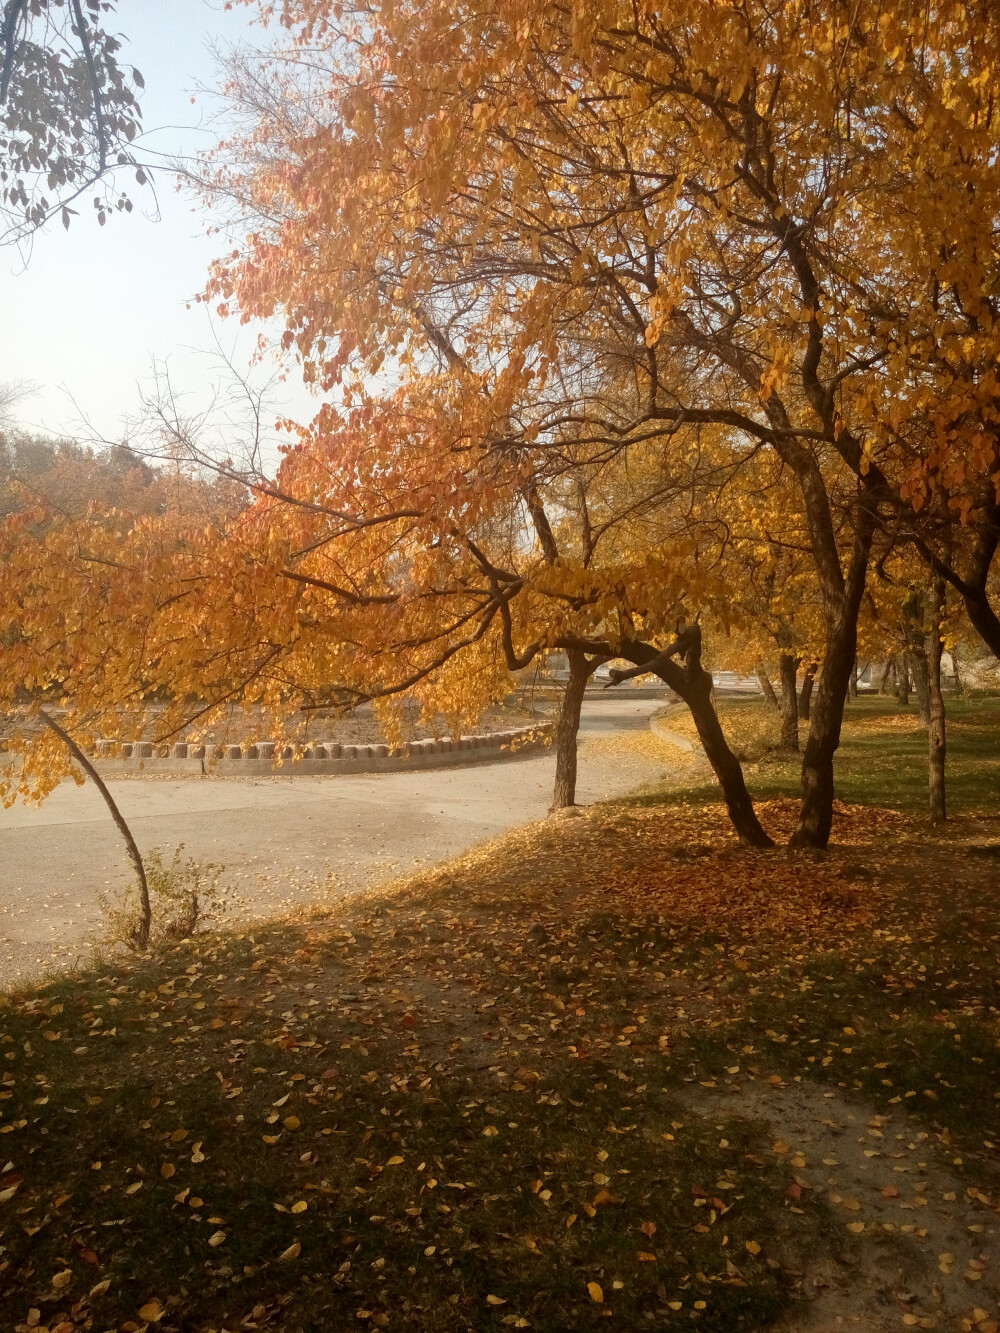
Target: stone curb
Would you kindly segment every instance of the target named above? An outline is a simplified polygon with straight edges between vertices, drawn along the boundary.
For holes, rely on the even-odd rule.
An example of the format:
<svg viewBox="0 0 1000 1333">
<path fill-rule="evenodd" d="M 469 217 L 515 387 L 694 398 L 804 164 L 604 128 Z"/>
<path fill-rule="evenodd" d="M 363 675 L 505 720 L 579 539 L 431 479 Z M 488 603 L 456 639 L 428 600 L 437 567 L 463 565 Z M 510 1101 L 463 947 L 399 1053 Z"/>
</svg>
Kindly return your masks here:
<svg viewBox="0 0 1000 1333">
<path fill-rule="evenodd" d="M 166 752 L 155 753 L 152 742 L 98 741 L 92 752 L 98 771 L 109 776 L 124 773 L 206 773 L 230 777 L 269 775 L 349 774 L 404 771 L 434 767 L 449 767 L 517 757 L 548 745 L 553 733 L 553 723 L 541 723 L 531 727 L 481 735 L 406 742 L 400 752 L 392 753 L 386 744 L 351 745 L 333 742 L 308 744 L 298 756 L 291 746 L 280 747 L 271 741 L 249 745 L 206 746 L 177 742 Z"/>
<path fill-rule="evenodd" d="M 705 754 L 700 743 L 693 742 L 681 735 L 671 730 L 664 724 L 664 720 L 661 716 L 653 715 L 650 719 L 649 725 L 652 732 L 670 744 L 687 753 L 701 755 Z"/>
</svg>

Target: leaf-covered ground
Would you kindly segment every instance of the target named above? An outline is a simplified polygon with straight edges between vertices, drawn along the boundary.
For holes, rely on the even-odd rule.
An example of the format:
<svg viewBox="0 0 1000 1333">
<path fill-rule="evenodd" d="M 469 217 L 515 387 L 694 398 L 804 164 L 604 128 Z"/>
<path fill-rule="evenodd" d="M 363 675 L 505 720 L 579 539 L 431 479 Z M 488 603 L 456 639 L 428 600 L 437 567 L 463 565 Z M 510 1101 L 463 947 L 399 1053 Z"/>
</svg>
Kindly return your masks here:
<svg viewBox="0 0 1000 1333">
<path fill-rule="evenodd" d="M 522 830 L 465 858 L 329 915 L 182 943 L 153 962 L 57 982 L 0 1008 L 0 1327 L 22 1330 L 460 1329 L 867 1328 L 997 1329 L 1000 1127 L 997 869 L 1000 822 L 957 820 L 931 842 L 918 821 L 879 809 L 841 808 L 829 854 L 746 853 L 734 843 L 718 805 L 682 802 L 675 794 L 607 805 Z M 795 804 L 775 801 L 762 811 L 770 829 L 790 828 Z"/>
</svg>

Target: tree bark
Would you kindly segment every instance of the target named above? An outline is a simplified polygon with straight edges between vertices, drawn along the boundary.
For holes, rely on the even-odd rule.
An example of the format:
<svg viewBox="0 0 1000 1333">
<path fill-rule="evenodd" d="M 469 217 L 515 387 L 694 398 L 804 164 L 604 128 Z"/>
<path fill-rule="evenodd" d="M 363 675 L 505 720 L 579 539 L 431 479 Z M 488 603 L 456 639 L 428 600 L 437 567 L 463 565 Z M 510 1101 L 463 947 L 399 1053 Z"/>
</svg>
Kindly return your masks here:
<svg viewBox="0 0 1000 1333">
<path fill-rule="evenodd" d="M 946 754 L 945 711 L 941 683 L 941 658 L 943 650 L 941 631 L 945 598 L 944 579 L 938 576 L 934 579 L 932 621 L 925 662 L 927 668 L 929 808 L 931 822 L 935 824 L 946 821 L 945 758 Z"/>
<path fill-rule="evenodd" d="M 857 657 L 855 657 L 855 661 L 849 677 L 848 688 L 848 698 L 851 700 L 856 700 L 858 696 L 857 675 L 858 677 L 858 666 Z"/>
<path fill-rule="evenodd" d="M 880 695 L 885 695 L 890 692 L 890 681 L 894 679 L 896 672 L 896 664 L 894 656 L 890 656 L 886 661 L 883 672 L 879 691 Z"/>
<path fill-rule="evenodd" d="M 906 654 L 902 652 L 897 659 L 896 680 L 896 689 L 898 702 L 902 705 L 909 706 L 909 666 Z"/>
<path fill-rule="evenodd" d="M 765 666 L 764 662 L 759 662 L 755 668 L 758 681 L 766 700 L 770 704 L 776 709 L 780 707 L 779 702 Z"/>
<path fill-rule="evenodd" d="M 855 538 L 847 576 L 835 615 L 828 613 L 827 644 L 802 765 L 802 797 L 798 825 L 790 840 L 790 846 L 826 847 L 832 826 L 834 791 L 833 759 L 838 747 L 848 682 L 856 662 L 858 616 L 865 585 L 875 522 L 873 511 L 864 504 L 855 519 Z"/>
<path fill-rule="evenodd" d="M 730 819 L 741 843 L 746 846 L 758 848 L 774 847 L 774 843 L 761 826 L 745 783 L 740 762 L 729 748 L 712 701 L 712 676 L 701 664 L 701 629 L 695 624 L 681 631 L 673 643 L 659 654 L 648 645 L 635 643 L 623 646 L 620 655 L 637 663 L 630 671 L 611 671 L 611 685 L 650 672 L 656 674 L 680 696 L 689 707 L 706 755 L 720 784 Z M 671 659 L 683 653 L 683 666 Z"/>
<path fill-rule="evenodd" d="M 139 888 L 140 918 L 131 941 L 138 950 L 143 951 L 148 945 L 151 922 L 151 907 L 145 871 L 140 852 L 129 827 L 98 771 L 70 735 L 42 709 L 40 714 L 45 723 L 63 742 L 84 771 L 92 780 L 102 796 L 117 827 L 125 840 L 129 856 L 135 870 Z"/>
<path fill-rule="evenodd" d="M 798 705 L 798 715 L 803 720 L 808 721 L 810 717 L 811 698 L 818 666 L 817 662 L 810 662 L 805 669 Z"/>
<path fill-rule="evenodd" d="M 926 651 L 923 646 L 915 646 L 910 649 L 908 656 L 916 693 L 917 694 L 921 720 L 926 725 L 930 724 L 929 675 L 929 664 Z"/>
<path fill-rule="evenodd" d="M 567 649 L 570 674 L 565 690 L 555 735 L 556 755 L 556 773 L 551 811 L 574 806 L 577 772 L 577 745 L 581 708 L 588 679 L 600 658 L 589 661 L 581 649 Z"/>
<path fill-rule="evenodd" d="M 779 660 L 782 700 L 781 748 L 794 751 L 799 751 L 798 722 L 798 700 L 796 686 L 797 668 L 800 660 L 791 653 L 781 652 Z"/>
</svg>

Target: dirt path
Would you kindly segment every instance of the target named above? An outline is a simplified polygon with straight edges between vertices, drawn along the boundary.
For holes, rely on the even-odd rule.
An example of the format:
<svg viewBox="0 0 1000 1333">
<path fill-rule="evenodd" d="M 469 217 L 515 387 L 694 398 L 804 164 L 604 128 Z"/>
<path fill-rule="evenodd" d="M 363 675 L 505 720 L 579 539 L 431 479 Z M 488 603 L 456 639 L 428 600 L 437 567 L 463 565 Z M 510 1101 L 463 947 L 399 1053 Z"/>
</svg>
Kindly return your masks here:
<svg viewBox="0 0 1000 1333">
<path fill-rule="evenodd" d="M 770 1083 L 750 1080 L 724 1089 L 693 1089 L 688 1100 L 700 1115 L 740 1116 L 767 1124 L 771 1141 L 770 1153 L 788 1167 L 790 1200 L 813 1193 L 827 1202 L 843 1239 L 841 1253 L 802 1272 L 799 1287 L 806 1306 L 782 1326 L 783 1333 L 827 1333 L 852 1328 L 881 1333 L 906 1327 L 995 1333 L 1000 1327 L 995 1314 L 1000 1296 L 1000 1219 L 976 1188 L 967 1186 L 949 1168 L 961 1162 L 948 1147 L 946 1133 L 938 1142 L 900 1109 L 891 1117 L 817 1086 L 785 1081 L 775 1074 Z"/>
<path fill-rule="evenodd" d="M 159 847 L 167 860 L 181 843 L 186 857 L 225 865 L 232 914 L 250 918 L 271 917 L 309 903 L 329 903 L 413 869 L 437 863 L 517 825 L 545 817 L 551 796 L 555 757 L 551 753 L 453 770 L 353 776 L 238 779 L 163 778 L 120 780 L 111 785 L 144 853 Z M 130 874 L 118 836 L 94 787 L 66 782 L 39 808 L 19 806 L 0 812 L 0 984 L 26 980 L 45 969 L 89 956 L 88 940 L 103 924 L 98 897 L 126 886 Z M 578 799 L 584 804 L 622 794 L 668 775 L 670 760 L 649 744 L 648 718 L 663 702 L 622 693 L 588 696 L 582 726 Z"/>
</svg>

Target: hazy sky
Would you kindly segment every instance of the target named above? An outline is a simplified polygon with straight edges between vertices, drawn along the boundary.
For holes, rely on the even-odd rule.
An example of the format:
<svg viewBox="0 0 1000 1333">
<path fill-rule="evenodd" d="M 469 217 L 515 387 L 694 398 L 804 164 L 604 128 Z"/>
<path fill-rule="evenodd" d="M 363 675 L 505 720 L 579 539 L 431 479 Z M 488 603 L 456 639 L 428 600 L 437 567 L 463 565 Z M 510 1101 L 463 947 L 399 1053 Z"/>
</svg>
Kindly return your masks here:
<svg viewBox="0 0 1000 1333">
<path fill-rule="evenodd" d="M 169 358 L 172 377 L 192 408 L 209 401 L 216 370 L 196 349 L 211 349 L 213 337 L 204 306 L 185 305 L 203 284 L 208 266 L 224 242 L 206 235 L 206 219 L 190 198 L 176 193 L 172 178 L 162 174 L 157 183 L 158 220 L 149 194 L 134 186 L 132 215 L 115 214 L 102 229 L 82 208 L 67 232 L 58 221 L 51 223 L 24 258 L 11 248 L 0 249 L 0 381 L 33 381 L 39 391 L 18 409 L 23 424 L 57 433 L 74 434 L 82 412 L 108 438 L 118 438 L 123 418 L 138 409 L 138 382 L 148 381 L 151 359 Z M 211 98 L 190 99 L 197 86 L 215 83 L 215 63 L 209 45 L 261 40 L 249 23 L 252 10 L 223 11 L 223 0 L 120 0 L 115 28 L 129 40 L 122 58 L 140 69 L 147 85 L 141 103 L 149 147 L 166 154 L 187 154 L 214 141 Z M 216 327 L 228 351 L 236 341 L 236 360 L 245 367 L 255 336 L 226 321 Z M 280 391 L 282 408 L 301 418 L 312 416 L 317 401 L 292 382 Z"/>
</svg>

